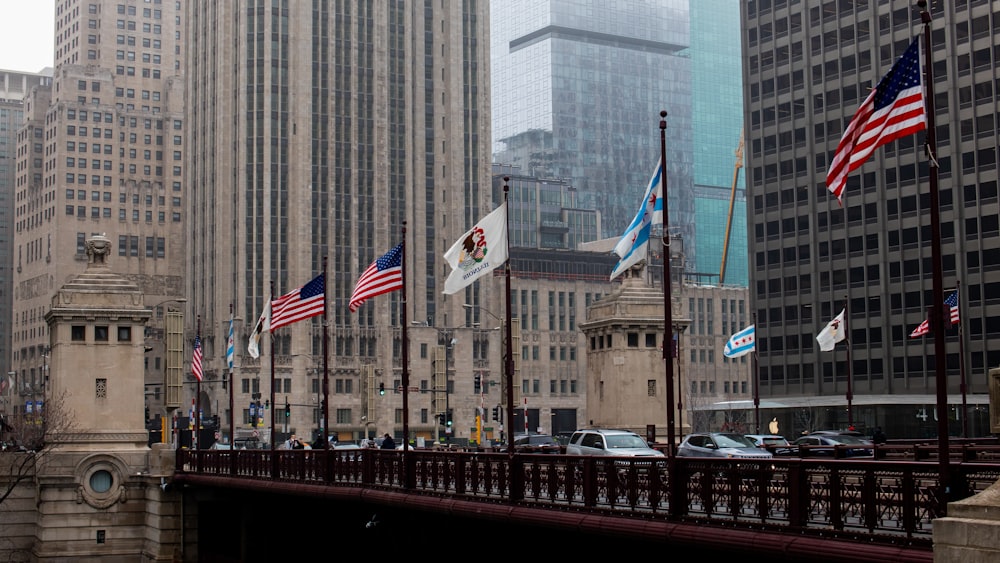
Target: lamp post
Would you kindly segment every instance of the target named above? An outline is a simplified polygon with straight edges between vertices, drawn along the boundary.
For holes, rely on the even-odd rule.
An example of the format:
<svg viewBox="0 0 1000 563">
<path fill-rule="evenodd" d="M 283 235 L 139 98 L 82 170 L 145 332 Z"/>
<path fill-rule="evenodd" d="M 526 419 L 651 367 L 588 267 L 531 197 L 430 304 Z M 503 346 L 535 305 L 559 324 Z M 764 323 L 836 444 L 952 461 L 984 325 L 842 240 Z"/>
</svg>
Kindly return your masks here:
<svg viewBox="0 0 1000 563">
<path fill-rule="evenodd" d="M 501 324 L 497 328 L 501 329 L 501 344 L 504 345 L 509 332 L 506 327 L 507 323 L 497 315 L 488 309 L 480 305 L 476 305 L 467 303 L 463 303 L 463 308 L 470 310 L 479 310 L 485 313 Z M 500 427 L 500 441 L 504 442 L 504 424 L 501 420 Z M 507 366 L 506 356 L 506 348 L 505 346 L 502 355 L 502 365 Z M 513 385 L 513 381 L 507 381 L 507 375 L 505 372 L 502 380 L 507 384 Z M 481 396 L 481 408 L 485 416 L 485 402 Z M 527 408 L 525 407 L 524 416 L 527 425 Z M 485 380 L 481 384 L 481 390 L 483 385 L 486 385 Z M 512 419 L 505 422 L 513 424 Z"/>
</svg>

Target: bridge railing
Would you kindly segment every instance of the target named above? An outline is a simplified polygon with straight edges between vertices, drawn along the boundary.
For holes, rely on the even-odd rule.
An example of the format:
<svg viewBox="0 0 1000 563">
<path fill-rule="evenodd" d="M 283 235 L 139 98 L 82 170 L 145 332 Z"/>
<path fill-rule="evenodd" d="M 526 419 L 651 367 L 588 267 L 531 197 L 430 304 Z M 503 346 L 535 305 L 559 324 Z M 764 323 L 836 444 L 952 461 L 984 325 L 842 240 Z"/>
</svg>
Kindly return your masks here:
<svg viewBox="0 0 1000 563">
<path fill-rule="evenodd" d="M 951 465 L 952 498 L 941 499 L 937 462 L 867 458 L 863 459 L 776 458 L 769 460 L 745 460 L 706 458 L 624 458 L 546 454 L 524 454 L 423 450 L 399 451 L 370 449 L 336 450 L 179 450 L 177 458 L 177 474 L 228 476 L 234 479 L 280 481 L 320 485 L 396 489 L 483 502 L 503 502 L 561 511 L 588 511 L 658 519 L 809 534 L 831 538 L 857 539 L 877 543 L 930 547 L 932 519 L 944 514 L 945 502 L 976 494 L 1000 479 L 1000 463 L 958 461 Z"/>
</svg>

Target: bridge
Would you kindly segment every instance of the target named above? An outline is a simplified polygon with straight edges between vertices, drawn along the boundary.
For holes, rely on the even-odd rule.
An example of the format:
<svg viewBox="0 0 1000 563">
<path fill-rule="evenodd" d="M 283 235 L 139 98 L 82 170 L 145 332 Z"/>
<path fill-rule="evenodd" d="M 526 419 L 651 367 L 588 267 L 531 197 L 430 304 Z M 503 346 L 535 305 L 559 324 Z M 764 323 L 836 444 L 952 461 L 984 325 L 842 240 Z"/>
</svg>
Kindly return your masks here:
<svg viewBox="0 0 1000 563">
<path fill-rule="evenodd" d="M 932 448 L 904 447 L 878 449 L 872 458 L 842 459 L 805 456 L 756 460 L 701 458 L 629 458 L 417 449 L 402 451 L 369 449 L 291 450 L 178 450 L 174 483 L 195 490 L 231 490 L 263 493 L 337 501 L 363 501 L 373 506 L 404 507 L 429 519 L 448 516 L 483 522 L 517 523 L 591 537 L 614 536 L 695 553 L 729 554 L 777 560 L 911 562 L 933 562 L 932 521 L 946 513 L 947 503 L 979 493 L 1000 480 L 1000 445 L 983 448 L 953 447 L 949 460 L 951 489 L 945 497 L 939 486 L 939 465 Z M 706 536 L 710 537 L 713 553 L 703 550 Z"/>
</svg>

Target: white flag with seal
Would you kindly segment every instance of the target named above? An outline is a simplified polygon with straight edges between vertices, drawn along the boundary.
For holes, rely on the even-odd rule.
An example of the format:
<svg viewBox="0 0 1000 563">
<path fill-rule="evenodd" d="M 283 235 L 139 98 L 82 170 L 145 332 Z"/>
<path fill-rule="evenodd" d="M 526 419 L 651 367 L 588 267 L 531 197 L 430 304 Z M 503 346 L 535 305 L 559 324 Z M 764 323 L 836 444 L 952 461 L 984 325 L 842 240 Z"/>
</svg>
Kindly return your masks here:
<svg viewBox="0 0 1000 563">
<path fill-rule="evenodd" d="M 820 346 L 820 351 L 832 351 L 838 342 L 845 340 L 847 328 L 845 321 L 846 308 L 839 315 L 829 322 L 825 328 L 817 335 L 816 339 Z"/>
<path fill-rule="evenodd" d="M 508 260 L 507 219 L 507 203 L 505 202 L 484 218 L 458 239 L 443 256 L 452 268 L 452 272 L 445 281 L 443 294 L 452 294 L 467 286 L 477 279 L 493 270 Z"/>
<path fill-rule="evenodd" d="M 256 324 L 253 331 L 250 336 L 248 346 L 248 352 L 254 359 L 259 358 L 260 354 L 259 344 L 262 334 L 270 330 L 270 324 L 271 302 L 270 297 L 265 303 L 265 307 Z"/>
</svg>

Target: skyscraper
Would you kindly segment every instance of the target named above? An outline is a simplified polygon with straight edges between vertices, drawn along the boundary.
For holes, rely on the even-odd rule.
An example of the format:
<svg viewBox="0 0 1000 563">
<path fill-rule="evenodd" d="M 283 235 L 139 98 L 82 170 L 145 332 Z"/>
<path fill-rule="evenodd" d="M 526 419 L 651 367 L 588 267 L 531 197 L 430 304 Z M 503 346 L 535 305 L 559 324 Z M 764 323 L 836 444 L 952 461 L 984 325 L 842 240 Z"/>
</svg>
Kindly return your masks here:
<svg viewBox="0 0 1000 563">
<path fill-rule="evenodd" d="M 486 2 L 263 2 L 219 2 L 203 0 L 187 3 L 187 149 L 185 180 L 190 186 L 188 243 L 192 249 L 186 291 L 193 310 L 202 315 L 206 381 L 218 377 L 224 365 L 230 304 L 241 324 L 234 370 L 238 409 L 243 410 L 253 388 L 269 394 L 270 362 L 275 361 L 276 401 L 290 403 L 290 430 L 306 436 L 322 422 L 322 373 L 329 370 L 329 430 L 359 437 L 372 424 L 378 432 L 400 431 L 401 324 L 410 319 L 429 328 L 410 331 L 413 387 L 429 383 L 432 346 L 467 323 L 464 303 L 478 302 L 493 286 L 480 281 L 450 297 L 441 294 L 448 267 L 442 256 L 461 234 L 495 207 L 490 197 L 488 40 L 489 22 Z M 277 330 L 261 342 L 262 357 L 255 360 L 245 353 L 247 337 L 268 298 L 296 289 L 325 269 L 328 313 Z M 404 240 L 409 318 L 401 317 L 401 291 L 372 298 L 353 314 L 348 305 L 358 277 L 374 260 Z M 434 413 L 426 395 L 413 393 L 411 428 L 423 435 L 433 430 Z M 472 374 L 465 369 L 468 341 L 459 340 L 448 374 L 471 388 Z M 324 364 L 324 331 L 329 335 L 329 364 Z M 241 429 L 249 420 L 246 410 L 235 417 Z M 380 383 L 391 392 L 383 396 L 371 391 Z"/>
<path fill-rule="evenodd" d="M 530 176 L 568 179 L 576 190 L 579 207 L 601 210 L 601 238 L 619 238 L 633 216 L 659 157 L 659 111 L 669 112 L 666 121 L 668 188 L 671 233 L 684 239 L 691 271 L 708 274 L 708 281 L 717 282 L 729 206 L 733 165 L 741 127 L 741 106 L 738 1 L 718 0 L 696 3 L 680 0 L 616 4 L 591 0 L 499 1 L 492 4 L 493 149 L 495 162 L 518 165 Z M 745 284 L 745 234 L 738 230 L 731 240 L 729 283 Z M 741 211 L 743 198 L 740 182 L 736 209 Z"/>
<path fill-rule="evenodd" d="M 4 378 L 9 372 L 12 312 L 14 227 L 15 207 L 15 185 L 17 165 L 18 130 L 24 122 L 25 97 L 37 86 L 47 93 L 51 83 L 51 69 L 43 69 L 42 73 L 30 73 L 10 71 L 0 71 L 0 373 Z M 34 158 L 40 157 L 40 143 L 34 139 L 31 144 L 32 151 L 38 149 L 39 153 L 34 153 Z"/>
<path fill-rule="evenodd" d="M 19 130 L 15 195 L 13 266 L 14 270 L 11 369 L 18 372 L 19 382 L 32 388 L 28 401 L 44 397 L 49 337 L 43 316 L 56 290 L 86 268 L 85 239 L 102 232 L 113 244 L 110 269 L 141 286 L 148 306 L 181 296 L 186 242 L 182 238 L 184 187 L 183 181 L 183 83 L 179 76 L 185 42 L 180 41 L 182 11 L 179 3 L 96 0 L 58 1 L 55 13 L 55 60 L 51 88 L 35 87 L 25 101 L 24 122 Z M 82 335 L 88 339 L 115 338 L 114 322 L 109 318 L 101 335 Z M 162 382 L 163 369 L 147 376 Z"/>
<path fill-rule="evenodd" d="M 930 208 L 925 131 L 878 148 L 872 158 L 849 176 L 841 207 L 824 184 L 831 158 L 849 120 L 874 86 L 923 30 L 917 3 L 839 1 L 815 5 L 795 0 L 754 0 L 741 4 L 744 27 L 749 234 L 751 250 L 751 297 L 756 316 L 761 394 L 793 406 L 798 414 L 814 409 L 812 424 L 846 427 L 851 413 L 856 425 L 881 426 L 892 435 L 924 436 L 936 433 L 935 416 L 949 416 L 956 434 L 965 415 L 983 431 L 983 408 L 987 369 L 1000 363 L 1000 353 L 987 345 L 1000 329 L 1000 306 L 991 298 L 1000 288 L 1000 230 L 998 226 L 996 118 L 993 53 L 1000 39 L 989 31 L 1000 10 L 995 2 L 930 3 L 937 153 L 933 158 L 940 168 L 940 208 Z M 933 303 L 943 301 L 960 283 L 962 324 L 945 328 L 947 357 L 933 356 L 933 337 L 909 338 L 910 332 L 926 318 Z M 820 351 L 814 337 L 845 308 L 848 321 L 847 339 L 830 352 Z M 932 237 L 930 217 L 939 212 L 944 294 L 935 296 L 932 286 Z M 937 362 L 946 362 L 949 413 L 934 413 Z M 963 370 L 968 389 L 969 413 L 960 412 Z M 788 419 L 797 433 L 808 421 Z M 847 392 L 853 393 L 853 413 L 847 412 Z"/>
</svg>

